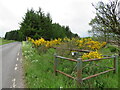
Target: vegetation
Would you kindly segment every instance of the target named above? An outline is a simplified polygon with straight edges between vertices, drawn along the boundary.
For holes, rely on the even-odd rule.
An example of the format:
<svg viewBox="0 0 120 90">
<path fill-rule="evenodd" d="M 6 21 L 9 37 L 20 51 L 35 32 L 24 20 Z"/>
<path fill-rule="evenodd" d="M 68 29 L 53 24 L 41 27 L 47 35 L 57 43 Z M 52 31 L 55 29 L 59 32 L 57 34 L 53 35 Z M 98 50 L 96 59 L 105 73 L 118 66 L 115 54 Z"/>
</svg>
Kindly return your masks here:
<svg viewBox="0 0 120 90">
<path fill-rule="evenodd" d="M 56 50 L 50 47 L 47 48 L 47 49 L 42 45 L 46 46 L 45 41 L 44 44 L 39 44 L 40 45 L 36 47 L 34 43 L 35 42 L 31 43 L 32 39 L 30 39 L 30 42 L 23 42 L 23 48 L 22 48 L 24 60 L 24 69 L 25 75 L 26 87 L 31 88 L 77 88 L 76 81 L 67 77 L 63 75 L 59 74 L 56 76 L 55 77 L 53 68 L 54 62 L 54 53 L 56 53 L 59 55 L 76 59 L 79 57 L 75 57 L 71 55 L 71 51 L 63 50 L 65 48 L 76 48 L 76 45 L 79 49 L 80 48 L 79 43 L 77 46 L 75 42 L 79 40 L 73 39 L 63 38 L 65 39 L 61 40 L 60 44 L 56 44 L 52 44 L 53 46 L 62 48 L 63 49 L 58 49 Z M 118 86 L 118 76 L 117 72 L 115 75 L 113 72 L 109 72 L 109 73 L 104 74 L 90 79 L 85 81 L 83 81 L 83 84 L 79 87 L 84 88 L 117 88 Z M 109 60 L 104 60 L 97 62 L 90 63 L 88 64 L 90 65 L 86 66 L 88 63 L 83 63 L 83 67 L 84 65 L 85 67 L 83 70 L 83 77 L 85 77 L 89 75 L 93 75 L 93 74 L 101 72 L 105 70 L 106 70 L 105 66 L 112 67 L 113 64 L 111 59 L 107 59 Z M 76 70 L 75 72 L 76 63 L 74 62 L 70 62 L 62 59 L 58 59 L 58 69 L 73 76 L 76 76 Z M 110 46 L 109 44 L 104 47 L 101 47 L 101 49 L 99 49 L 99 53 L 101 53 L 104 55 L 108 54 L 111 55 L 115 55 L 116 51 L 111 52 Z M 91 52 L 89 54 L 93 53 L 94 55 L 92 56 L 99 56 L 98 52 L 95 53 Z M 41 43 L 43 43 L 44 40 L 42 38 L 42 41 L 38 39 Z M 83 40 L 84 42 L 84 39 L 81 39 L 78 41 Z M 98 57 L 91 57 L 94 58 L 100 58 Z M 54 40 L 51 41 L 54 43 L 55 43 Z M 45 48 L 47 50 L 44 52 Z M 88 38 L 88 40 L 92 40 L 90 39 Z M 58 41 L 57 39 L 56 42 Z M 100 66 L 95 66 L 98 65 Z M 96 42 L 95 40 L 94 42 Z M 37 43 L 36 45 L 38 45 Z M 115 46 L 114 48 L 116 48 Z M 72 52 L 74 52 L 73 50 Z M 101 44 L 102 46 L 102 43 Z M 84 53 L 83 54 L 84 56 Z M 109 82 L 110 81 L 112 82 Z"/>
<path fill-rule="evenodd" d="M 79 86 L 76 85 L 76 81 L 67 77 L 63 75 L 59 74 L 55 76 L 53 68 L 54 62 L 54 54 L 58 55 L 75 59 L 80 58 L 84 61 L 84 60 L 89 59 L 100 59 L 104 57 L 103 55 L 108 55 L 112 56 L 114 55 L 118 55 L 120 56 L 120 47 L 119 49 L 120 41 L 120 24 L 119 19 L 117 15 L 117 8 L 118 0 L 116 0 L 108 3 L 104 3 L 101 1 L 96 5 L 92 5 L 94 6 L 96 10 L 96 14 L 95 18 L 91 20 L 92 21 L 88 24 L 92 27 L 92 30 L 89 30 L 89 33 L 92 34 L 92 37 L 81 38 L 76 34 L 72 33 L 69 27 L 70 26 L 62 26 L 58 23 L 53 23 L 51 17 L 49 13 L 45 14 L 41 9 L 40 7 L 38 11 L 31 9 L 26 12 L 22 22 L 20 24 L 20 29 L 18 30 L 14 30 L 6 33 L 5 38 L 6 40 L 3 39 L 2 44 L 0 41 L 0 45 L 3 44 L 11 42 L 12 41 L 8 41 L 11 40 L 23 41 L 22 54 L 23 54 L 24 73 L 26 85 L 26 87 L 31 88 L 74 88 L 78 87 L 83 88 L 117 88 L 118 86 L 118 73 L 109 72 L 105 74 L 86 80 Z M 83 66 L 82 71 L 83 74 L 82 77 L 86 77 L 98 73 L 102 72 L 108 69 L 108 67 L 113 67 L 114 64 L 112 59 L 109 59 L 105 60 L 95 61 L 88 63 L 90 62 L 85 62 L 81 65 Z M 59 58 L 57 64 L 59 64 L 57 69 L 58 69 L 74 77 L 76 77 L 76 62 L 70 62 Z M 90 51 L 86 53 L 82 52 L 80 53 L 73 50 L 73 51 L 69 50 L 65 50 L 66 48 L 71 49 L 82 49 Z M 71 54 L 76 53 L 76 56 Z M 120 57 L 119 58 L 118 62 L 120 62 Z M 22 40 L 28 40 L 25 42 Z M 117 67 L 120 69 L 120 66 Z"/>
<path fill-rule="evenodd" d="M 68 43 L 66 44 L 70 45 L 72 41 L 73 43 L 72 42 L 73 47 L 70 46 L 69 48 L 73 48 L 84 49 L 91 50 L 95 50 L 97 51 L 91 51 L 91 52 L 87 54 L 85 53 L 82 57 L 83 59 L 86 58 L 90 59 L 95 58 L 102 58 L 102 55 L 101 57 L 102 54 L 99 54 L 98 51 L 96 50 L 98 50 L 106 45 L 106 42 L 103 42 L 101 43 L 97 41 L 93 41 L 91 38 L 85 39 L 80 39 L 79 41 L 78 37 L 76 40 L 76 38 L 68 39 L 70 38 L 65 38 L 62 40 L 61 38 L 49 41 L 44 40 L 43 38 L 36 40 L 33 39 L 29 37 L 28 40 L 28 41 L 32 42 L 34 47 L 36 47 L 39 51 L 39 47 L 41 50 L 42 48 L 45 49 L 46 48 L 47 49 L 53 47 L 53 48 L 57 46 L 58 48 L 59 46 L 58 45 L 64 46 L 62 45 Z"/>
<path fill-rule="evenodd" d="M 18 30 L 11 31 L 6 33 L 5 38 L 5 39 L 12 40 L 17 40 L 19 41 L 26 40 L 26 37 L 32 37 L 33 39 L 37 39 L 41 37 L 42 37 L 47 40 L 58 38 L 62 38 L 66 37 L 70 38 L 74 37 L 78 37 L 78 35 L 77 34 L 73 34 L 70 29 L 69 26 L 61 26 L 60 24 L 56 23 L 52 23 L 52 19 L 49 13 L 45 14 L 41 9 L 40 7 L 38 11 L 32 10 L 34 9 L 28 10 L 27 9 L 27 13 L 26 13 L 24 18 L 23 16 L 23 20 L 20 24 L 20 29 Z"/>
<path fill-rule="evenodd" d="M 6 32 L 5 37 L 5 39 L 10 40 L 14 40 L 19 41 L 23 40 L 20 38 L 20 30 L 12 30 L 14 31 Z"/>
<path fill-rule="evenodd" d="M 14 40 L 7 40 L 0 38 L 0 45 L 2 45 L 10 43 L 15 42 Z"/>
<path fill-rule="evenodd" d="M 32 42 L 33 43 L 35 47 L 39 47 L 43 45 L 50 48 L 51 47 L 55 47 L 53 46 L 57 45 L 68 42 L 72 42 L 73 41 L 75 46 L 79 48 L 80 49 L 96 50 L 97 50 L 105 46 L 106 44 L 106 42 L 101 42 L 101 43 L 97 41 L 94 41 L 90 38 L 85 39 L 84 37 L 83 39 L 81 38 L 82 39 L 76 38 L 71 38 L 73 39 L 66 38 L 60 39 L 62 38 L 54 39 L 56 40 L 47 41 L 43 38 L 37 40 L 31 39 L 33 38 L 28 37 L 28 41 Z"/>
<path fill-rule="evenodd" d="M 50 49 L 45 53 L 40 55 L 37 53 L 35 48 L 34 47 L 33 49 L 31 44 L 26 44 L 28 43 L 23 42 L 23 48 L 24 62 L 23 61 L 24 65 L 25 79 L 26 83 L 26 87 L 29 88 L 56 88 L 65 87 L 69 87 L 69 83 L 71 83 L 72 83 L 71 80 L 69 81 L 68 82 L 68 83 L 65 83 L 67 79 L 68 81 L 69 80 L 69 78 L 68 80 L 67 78 L 60 75 L 57 77 L 54 76 L 53 65 L 53 59 L 54 59 L 53 55 L 55 51 L 54 49 Z M 72 87 L 75 87 L 75 84 L 73 84 Z"/>
<path fill-rule="evenodd" d="M 120 23 L 119 19 L 120 19 L 118 16 L 120 16 L 117 14 L 120 14 L 116 11 L 118 11 L 118 7 L 117 6 L 119 2 L 119 0 L 113 0 L 108 3 L 103 3 L 102 1 L 98 2 L 98 4 L 97 5 L 93 5 L 96 10 L 96 14 L 95 18 L 91 20 L 91 22 L 89 24 L 92 28 L 93 29 L 88 32 L 91 33 L 95 38 L 96 36 L 98 40 L 100 40 L 113 43 L 119 45 L 120 45 Z"/>
</svg>

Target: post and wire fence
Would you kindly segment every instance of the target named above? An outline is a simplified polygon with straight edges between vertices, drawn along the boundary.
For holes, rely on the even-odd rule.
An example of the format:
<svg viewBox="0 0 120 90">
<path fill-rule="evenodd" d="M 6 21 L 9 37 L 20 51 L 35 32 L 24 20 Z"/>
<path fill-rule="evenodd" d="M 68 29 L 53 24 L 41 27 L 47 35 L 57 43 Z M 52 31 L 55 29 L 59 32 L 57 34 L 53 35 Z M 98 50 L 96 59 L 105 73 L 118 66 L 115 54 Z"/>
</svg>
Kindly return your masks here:
<svg viewBox="0 0 120 90">
<path fill-rule="evenodd" d="M 54 72 L 56 76 L 59 72 L 60 73 L 70 78 L 75 79 L 78 84 L 80 84 L 85 80 L 98 76 L 102 74 L 104 74 L 108 72 L 113 71 L 114 73 L 118 72 L 118 67 L 117 69 L 118 65 L 117 67 L 118 63 L 118 56 L 107 56 L 103 58 L 97 59 L 92 59 L 82 60 L 81 58 L 73 59 L 61 56 L 58 56 L 56 53 L 54 56 Z M 82 64 L 86 62 L 91 62 L 95 61 L 108 60 L 109 59 L 113 60 L 113 66 L 108 68 L 111 68 L 102 72 L 97 73 L 93 75 L 91 75 L 87 77 L 83 78 L 82 76 L 83 72 L 82 74 L 83 70 L 82 72 L 83 68 Z M 57 69 L 58 65 L 57 61 L 58 63 L 58 58 L 66 60 L 73 62 L 76 62 L 77 68 L 76 67 L 77 71 L 76 77 L 74 77 L 64 72 Z"/>
</svg>

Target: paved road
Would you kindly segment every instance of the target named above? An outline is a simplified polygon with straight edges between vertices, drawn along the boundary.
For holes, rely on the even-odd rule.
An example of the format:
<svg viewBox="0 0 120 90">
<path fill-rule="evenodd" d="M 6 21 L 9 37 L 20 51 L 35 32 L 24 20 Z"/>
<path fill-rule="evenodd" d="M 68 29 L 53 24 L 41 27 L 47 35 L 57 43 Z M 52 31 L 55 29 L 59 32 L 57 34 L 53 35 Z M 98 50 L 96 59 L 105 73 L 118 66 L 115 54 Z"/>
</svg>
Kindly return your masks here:
<svg viewBox="0 0 120 90">
<path fill-rule="evenodd" d="M 15 42 L 13 43 L 7 44 L 0 46 L 0 52 L 2 52 L 2 88 L 24 88 L 23 76 L 22 65 L 21 66 L 22 60 L 22 56 L 21 47 L 21 43 L 19 42 Z M 1 61 L 0 59 L 0 63 L 1 65 Z"/>
</svg>

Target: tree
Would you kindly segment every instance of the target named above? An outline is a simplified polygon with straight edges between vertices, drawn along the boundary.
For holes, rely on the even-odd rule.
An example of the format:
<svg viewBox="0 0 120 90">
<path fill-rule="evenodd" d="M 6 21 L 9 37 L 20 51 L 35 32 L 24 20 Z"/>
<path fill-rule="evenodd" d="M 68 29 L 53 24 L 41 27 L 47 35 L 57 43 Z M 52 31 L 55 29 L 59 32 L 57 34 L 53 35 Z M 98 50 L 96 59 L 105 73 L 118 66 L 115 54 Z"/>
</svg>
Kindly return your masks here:
<svg viewBox="0 0 120 90">
<path fill-rule="evenodd" d="M 93 33 L 94 36 L 103 36 L 105 37 L 105 41 L 109 41 L 109 38 L 113 37 L 117 37 L 116 40 L 118 42 L 119 42 L 120 34 L 120 24 L 119 19 L 117 15 L 118 14 L 117 11 L 118 0 L 114 0 L 116 1 L 110 1 L 112 2 L 106 3 L 106 4 L 101 1 L 97 3 L 99 4 L 95 5 L 92 4 L 96 10 L 96 15 L 94 19 L 93 18 L 89 24 L 91 27 L 92 25 L 92 30 L 89 31 L 89 33 Z"/>
<path fill-rule="evenodd" d="M 13 30 L 9 32 L 6 32 L 5 37 L 5 39 L 12 40 L 14 40 L 21 41 L 19 37 L 20 37 L 19 30 Z"/>
<path fill-rule="evenodd" d="M 20 30 L 16 31 L 11 31 L 6 33 L 5 38 L 7 39 L 16 40 L 23 41 L 21 40 L 26 40 L 26 37 L 30 37 L 34 39 L 38 39 L 42 37 L 47 40 L 58 38 L 62 38 L 66 37 L 70 38 L 78 36 L 77 34 L 73 34 L 70 30 L 71 29 L 67 26 L 61 26 L 60 24 L 56 23 L 52 23 L 52 19 L 50 15 L 50 13 L 45 14 L 41 9 L 40 7 L 38 11 L 34 11 L 33 9 L 27 10 L 27 14 L 26 12 L 24 19 L 23 17 L 23 21 L 20 24 Z"/>
<path fill-rule="evenodd" d="M 41 9 L 40 7 L 38 11 L 34 11 L 33 9 L 29 10 L 27 10 L 27 14 L 26 12 L 24 19 L 23 17 L 23 22 L 19 25 L 21 25 L 20 29 L 24 35 L 25 37 L 23 38 L 28 37 L 36 38 L 36 34 L 38 39 L 39 36 L 39 38 L 42 37 L 46 39 L 53 37 L 52 36 L 52 32 L 51 34 L 52 30 L 52 20 L 49 13 L 48 12 L 46 16 L 41 10 Z"/>
<path fill-rule="evenodd" d="M 57 23 L 52 23 L 52 19 L 50 15 L 50 13 L 45 14 L 41 9 L 40 7 L 38 11 L 34 11 L 33 9 L 29 10 L 27 10 L 27 14 L 26 12 L 24 19 L 23 17 L 23 22 L 19 25 L 21 25 L 20 30 L 23 34 L 25 36 L 23 36 L 24 38 L 29 37 L 33 37 L 31 38 L 37 39 L 41 37 L 42 37 L 47 40 L 58 38 L 62 38 L 66 37 L 66 36 L 70 38 L 74 36 L 74 35 L 70 30 L 68 26 L 64 27 L 66 26 L 62 26 Z"/>
<path fill-rule="evenodd" d="M 57 23 L 53 23 L 52 26 L 53 33 L 52 31 L 53 35 L 53 39 L 58 38 L 62 38 L 66 37 L 65 30 L 62 26 Z"/>
</svg>

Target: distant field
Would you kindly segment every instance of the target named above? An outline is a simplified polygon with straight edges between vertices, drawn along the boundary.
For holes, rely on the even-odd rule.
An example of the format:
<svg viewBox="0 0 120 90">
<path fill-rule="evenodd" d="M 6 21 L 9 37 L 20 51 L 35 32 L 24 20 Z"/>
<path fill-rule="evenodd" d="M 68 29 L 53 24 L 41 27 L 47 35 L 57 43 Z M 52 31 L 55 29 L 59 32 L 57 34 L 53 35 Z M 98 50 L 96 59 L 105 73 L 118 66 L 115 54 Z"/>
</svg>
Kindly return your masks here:
<svg viewBox="0 0 120 90">
<path fill-rule="evenodd" d="M 0 38 L 0 45 L 6 44 L 9 43 L 16 42 L 13 40 L 7 40 Z"/>
</svg>

